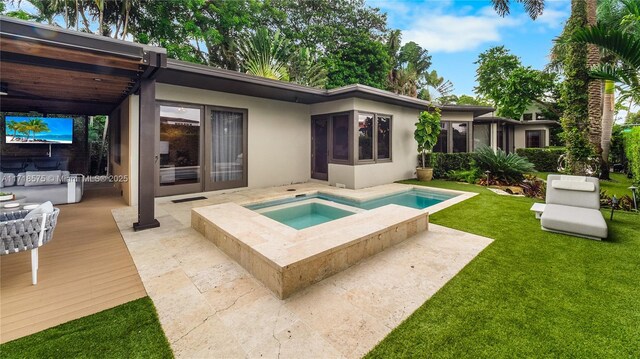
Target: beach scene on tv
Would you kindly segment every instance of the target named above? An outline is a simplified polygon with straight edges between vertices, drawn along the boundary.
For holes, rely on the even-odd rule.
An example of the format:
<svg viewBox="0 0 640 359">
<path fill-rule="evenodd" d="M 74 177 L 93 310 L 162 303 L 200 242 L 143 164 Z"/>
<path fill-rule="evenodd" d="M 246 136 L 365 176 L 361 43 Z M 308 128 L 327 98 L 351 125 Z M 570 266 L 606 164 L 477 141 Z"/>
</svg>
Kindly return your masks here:
<svg viewBox="0 0 640 359">
<path fill-rule="evenodd" d="M 56 118 L 5 116 L 6 126 L 5 136 L 6 135 L 6 144 L 72 144 L 73 138 L 73 118 Z"/>
</svg>

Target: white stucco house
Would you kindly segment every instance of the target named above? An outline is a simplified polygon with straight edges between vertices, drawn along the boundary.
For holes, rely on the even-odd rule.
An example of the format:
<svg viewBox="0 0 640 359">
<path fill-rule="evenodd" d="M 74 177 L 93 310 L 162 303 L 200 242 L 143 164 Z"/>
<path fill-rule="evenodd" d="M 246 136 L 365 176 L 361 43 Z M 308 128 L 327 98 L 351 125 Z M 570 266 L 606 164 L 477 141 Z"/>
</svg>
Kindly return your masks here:
<svg viewBox="0 0 640 359">
<path fill-rule="evenodd" d="M 542 148 L 550 146 L 550 133 L 552 128 L 560 125 L 555 121 L 546 119 L 543 114 L 542 106 L 533 102 L 528 107 L 520 119 L 511 119 L 497 116 L 494 110 L 488 113 L 483 114 L 474 118 L 473 125 L 473 149 L 483 146 L 489 146 L 495 149 L 500 148 L 507 152 L 512 152 L 520 148 Z M 463 151 L 447 151 L 449 152 L 465 152 Z M 446 151 L 438 150 L 445 153 Z"/>
<path fill-rule="evenodd" d="M 414 125 L 421 111 L 441 109 L 443 122 L 458 132 L 451 131 L 451 144 L 456 149 L 472 150 L 473 146 L 473 122 L 476 117 L 492 112 L 493 108 L 477 106 L 438 106 L 429 102 L 361 85 L 352 85 L 329 90 L 308 87 L 211 67 L 168 59 L 166 49 L 2 17 L 0 31 L 2 49 L 3 89 L 0 113 L 25 113 L 48 117 L 62 114 L 86 120 L 87 116 L 108 114 L 110 137 L 109 168 L 127 203 L 138 208 L 137 230 L 158 226 L 154 213 L 154 197 L 210 191 L 275 186 L 314 181 L 356 189 L 413 177 L 417 160 L 417 146 L 413 138 Z M 72 147 L 56 144 L 49 153 L 64 157 Z M 4 152 L 21 153 L 27 147 L 2 143 Z M 41 153 L 34 150 L 32 156 L 41 156 L 46 152 L 44 146 Z"/>
</svg>

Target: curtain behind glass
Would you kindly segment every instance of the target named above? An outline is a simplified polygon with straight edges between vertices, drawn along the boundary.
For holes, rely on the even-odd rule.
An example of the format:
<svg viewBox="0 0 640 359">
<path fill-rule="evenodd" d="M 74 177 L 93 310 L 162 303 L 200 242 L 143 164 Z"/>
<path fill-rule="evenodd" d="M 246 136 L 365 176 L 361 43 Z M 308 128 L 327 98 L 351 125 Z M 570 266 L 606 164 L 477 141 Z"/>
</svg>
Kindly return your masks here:
<svg viewBox="0 0 640 359">
<path fill-rule="evenodd" d="M 484 146 L 491 147 L 491 124 L 474 124 L 473 127 L 474 149 L 477 149 Z"/>
<path fill-rule="evenodd" d="M 212 182 L 218 182 L 242 180 L 244 167 L 243 154 L 244 145 L 243 142 L 243 113 L 227 111 L 212 111 L 212 132 L 211 177 Z"/>
</svg>

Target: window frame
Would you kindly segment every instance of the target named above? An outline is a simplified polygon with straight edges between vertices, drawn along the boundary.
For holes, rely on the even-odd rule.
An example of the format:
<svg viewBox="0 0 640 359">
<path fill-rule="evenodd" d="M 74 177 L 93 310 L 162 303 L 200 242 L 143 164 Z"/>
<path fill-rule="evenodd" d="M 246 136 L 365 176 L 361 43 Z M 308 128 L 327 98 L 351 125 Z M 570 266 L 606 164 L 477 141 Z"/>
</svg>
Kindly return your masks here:
<svg viewBox="0 0 640 359">
<path fill-rule="evenodd" d="M 344 111 L 340 112 L 325 114 L 311 116 L 315 118 L 327 117 L 329 125 L 328 144 L 329 152 L 328 159 L 328 163 L 349 165 L 353 165 L 354 159 L 354 145 L 353 141 L 348 140 L 353 137 L 354 126 L 353 124 L 355 116 L 354 115 L 354 111 Z M 343 116 L 348 115 L 348 132 L 347 136 L 348 146 L 348 157 L 346 160 L 342 159 L 338 159 L 334 158 L 334 117 Z"/>
<path fill-rule="evenodd" d="M 473 123 L 472 121 L 449 121 L 449 130 L 448 134 L 449 138 L 449 144 L 448 153 L 470 153 L 469 149 L 473 147 L 473 135 L 472 131 Z M 454 124 L 466 124 L 465 141 L 465 151 L 461 151 L 457 152 L 454 151 L 454 139 L 453 141 L 454 132 L 453 128 Z M 471 139 L 471 145 L 470 142 L 470 137 Z"/>
<path fill-rule="evenodd" d="M 536 129 L 534 130 L 525 130 L 525 148 L 545 148 L 546 146 L 546 130 L 542 129 Z M 530 133 L 531 132 L 538 132 L 540 136 L 540 141 L 539 139 L 540 146 L 538 147 L 530 147 L 528 141 L 529 141 L 528 137 L 528 133 Z"/>
<path fill-rule="evenodd" d="M 353 155 L 355 165 L 361 165 L 393 162 L 392 140 L 393 136 L 393 115 L 380 112 L 370 111 L 354 110 L 353 121 L 351 121 L 353 128 L 353 132 L 352 136 L 353 142 Z M 359 137 L 358 134 L 355 130 L 358 120 L 359 114 L 372 114 L 374 119 L 373 124 L 373 139 L 372 150 L 373 158 L 371 159 L 359 160 L 358 147 Z M 389 159 L 378 159 L 378 148 L 377 144 L 378 136 L 377 132 L 378 124 L 378 116 L 390 118 L 390 148 Z"/>
</svg>

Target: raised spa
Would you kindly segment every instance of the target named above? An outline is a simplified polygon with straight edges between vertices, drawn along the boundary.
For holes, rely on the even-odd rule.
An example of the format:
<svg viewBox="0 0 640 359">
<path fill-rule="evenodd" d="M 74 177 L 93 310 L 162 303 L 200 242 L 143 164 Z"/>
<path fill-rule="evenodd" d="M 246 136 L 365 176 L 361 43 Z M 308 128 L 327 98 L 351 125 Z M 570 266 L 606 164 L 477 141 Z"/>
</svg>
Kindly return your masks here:
<svg viewBox="0 0 640 359">
<path fill-rule="evenodd" d="M 392 194 L 364 201 L 355 200 L 323 193 L 319 193 L 308 195 L 301 195 L 296 197 L 250 205 L 246 207 L 279 222 L 299 230 L 348 216 L 363 210 L 369 210 L 387 205 L 394 204 L 417 209 L 424 209 L 452 198 L 456 195 L 425 190 L 412 189 L 407 191 Z"/>
</svg>

